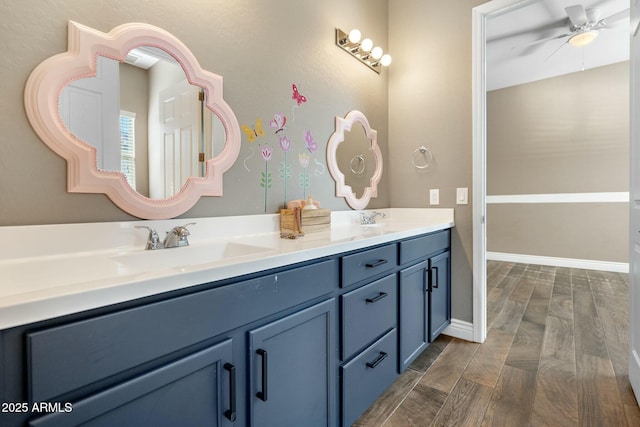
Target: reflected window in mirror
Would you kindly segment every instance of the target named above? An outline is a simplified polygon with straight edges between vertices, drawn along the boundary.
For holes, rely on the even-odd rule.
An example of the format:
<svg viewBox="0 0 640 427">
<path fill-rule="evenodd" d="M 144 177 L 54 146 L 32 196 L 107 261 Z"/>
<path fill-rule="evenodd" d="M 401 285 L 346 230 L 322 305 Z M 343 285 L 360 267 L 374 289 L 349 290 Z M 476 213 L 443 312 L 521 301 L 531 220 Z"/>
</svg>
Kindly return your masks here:
<svg viewBox="0 0 640 427">
<path fill-rule="evenodd" d="M 135 137 L 135 121 L 136 113 L 122 110 L 120 112 L 120 138 L 121 170 L 124 174 L 130 186 L 139 193 L 143 194 L 138 188 L 137 190 L 136 171 L 140 169 L 135 166 L 136 156 L 135 152 L 136 148 Z"/>
</svg>

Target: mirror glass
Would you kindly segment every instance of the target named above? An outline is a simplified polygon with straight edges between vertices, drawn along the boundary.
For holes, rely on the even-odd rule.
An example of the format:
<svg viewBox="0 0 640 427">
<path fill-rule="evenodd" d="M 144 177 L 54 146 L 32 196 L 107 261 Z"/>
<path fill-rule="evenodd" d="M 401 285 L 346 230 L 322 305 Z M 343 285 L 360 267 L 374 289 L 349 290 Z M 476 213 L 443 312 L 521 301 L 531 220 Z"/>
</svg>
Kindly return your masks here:
<svg viewBox="0 0 640 427">
<path fill-rule="evenodd" d="M 167 199 L 178 193 L 190 177 L 205 177 L 206 161 L 215 157 L 225 145 L 226 136 L 222 121 L 206 107 L 205 90 L 189 83 L 182 67 L 170 54 L 159 48 L 142 46 L 128 52 L 123 62 L 97 55 L 96 76 L 71 81 L 63 88 L 58 101 L 58 108 L 61 119 L 70 133 L 97 149 L 96 158 L 98 170 L 123 172 L 130 186 L 140 195 L 154 199 Z"/>
<path fill-rule="evenodd" d="M 371 198 L 377 197 L 377 186 L 381 178 L 383 166 L 381 150 L 377 144 L 377 131 L 371 128 L 365 115 L 360 111 L 352 110 L 343 118 L 335 117 L 335 130 L 327 143 L 327 163 L 329 171 L 336 183 L 336 195 L 344 198 L 348 205 L 354 209 L 365 209 Z"/>
<path fill-rule="evenodd" d="M 345 178 L 345 184 L 350 187 L 356 198 L 362 198 L 365 188 L 369 186 L 374 173 L 376 164 L 374 154 L 371 150 L 371 142 L 367 137 L 364 129 L 360 123 L 355 123 L 350 131 L 344 131 L 344 142 L 338 146 L 336 156 L 338 166 Z"/>
</svg>

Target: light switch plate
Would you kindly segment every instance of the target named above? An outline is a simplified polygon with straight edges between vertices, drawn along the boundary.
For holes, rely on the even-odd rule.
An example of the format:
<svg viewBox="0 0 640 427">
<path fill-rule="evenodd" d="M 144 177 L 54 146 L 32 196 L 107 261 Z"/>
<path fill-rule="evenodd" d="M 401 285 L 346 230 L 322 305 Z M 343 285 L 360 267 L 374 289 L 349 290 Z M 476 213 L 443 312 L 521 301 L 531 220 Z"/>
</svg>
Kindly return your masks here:
<svg viewBox="0 0 640 427">
<path fill-rule="evenodd" d="M 456 204 L 468 204 L 468 188 L 457 188 L 456 197 Z"/>
<path fill-rule="evenodd" d="M 430 189 L 430 205 L 439 205 L 439 189 Z"/>
</svg>

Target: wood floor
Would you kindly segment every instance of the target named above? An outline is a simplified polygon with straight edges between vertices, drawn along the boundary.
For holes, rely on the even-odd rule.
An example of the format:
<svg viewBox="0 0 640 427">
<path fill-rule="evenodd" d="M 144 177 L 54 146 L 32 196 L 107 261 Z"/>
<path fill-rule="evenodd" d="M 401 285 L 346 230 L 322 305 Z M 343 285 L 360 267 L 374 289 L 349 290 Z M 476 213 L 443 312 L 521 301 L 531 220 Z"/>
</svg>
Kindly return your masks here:
<svg viewBox="0 0 640 427">
<path fill-rule="evenodd" d="M 582 426 L 607 427 L 640 426 L 640 412 L 628 380 L 628 321 L 629 287 L 627 274 L 489 261 L 487 266 L 488 308 L 487 318 L 488 336 L 482 345 L 444 336 L 437 338 L 354 425 L 359 427 L 454 426 L 520 427 L 527 426 Z"/>
</svg>

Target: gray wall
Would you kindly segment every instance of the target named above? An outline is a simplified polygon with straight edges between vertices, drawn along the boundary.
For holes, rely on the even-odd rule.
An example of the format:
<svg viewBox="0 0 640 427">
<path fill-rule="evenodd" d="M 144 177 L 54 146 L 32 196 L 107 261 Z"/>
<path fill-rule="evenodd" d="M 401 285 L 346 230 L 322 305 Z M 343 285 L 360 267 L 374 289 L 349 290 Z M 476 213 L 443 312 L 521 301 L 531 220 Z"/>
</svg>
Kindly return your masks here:
<svg viewBox="0 0 640 427">
<path fill-rule="evenodd" d="M 386 158 L 388 143 L 388 73 L 378 75 L 357 62 L 334 44 L 335 26 L 347 30 L 356 27 L 386 49 L 388 0 L 327 1 L 317 2 L 290 0 L 183 0 L 158 0 L 151 3 L 143 0 L 92 2 L 81 0 L 27 0 L 0 3 L 0 54 L 3 58 L 0 73 L 1 106 L 0 127 L 3 135 L 0 147 L 0 225 L 16 225 L 127 220 L 133 218 L 111 203 L 106 196 L 97 194 L 70 194 L 66 192 L 66 164 L 40 141 L 29 125 L 23 107 L 23 92 L 26 78 L 39 62 L 67 49 L 67 21 L 72 20 L 105 32 L 118 25 L 129 22 L 146 22 L 165 29 L 183 41 L 198 59 L 202 67 L 224 76 L 224 95 L 241 124 L 252 124 L 259 116 L 266 125 L 277 111 L 289 116 L 289 132 L 294 142 L 289 160 L 293 165 L 294 175 L 288 185 L 288 198 L 302 197 L 297 178 L 297 152 L 304 150 L 303 131 L 310 129 L 320 146 L 313 157 L 325 167 L 325 173 L 312 176 L 308 192 L 327 207 L 337 210 L 349 209 L 344 201 L 335 197 L 334 184 L 326 169 L 325 150 L 327 141 L 333 131 L 335 115 L 343 116 L 351 109 L 362 110 L 378 133 L 378 141 Z M 248 162 L 250 173 L 242 164 L 254 148 L 243 138 L 239 160 L 224 178 L 224 197 L 206 197 L 183 216 L 190 217 L 264 213 L 264 191 L 260 186 L 260 173 L 264 166 L 257 152 Z M 276 148 L 270 167 L 275 178 L 267 199 L 267 212 L 276 213 L 283 201 L 283 189 L 277 173 L 277 165 L 280 160 L 277 141 L 270 131 L 270 144 Z M 388 179 L 385 174 L 372 207 L 389 207 Z M 293 122 L 291 91 L 292 82 L 309 99 L 304 106 L 296 109 Z"/>
<path fill-rule="evenodd" d="M 389 71 L 389 111 L 390 135 L 389 160 L 390 198 L 392 207 L 429 207 L 429 189 L 440 188 L 440 207 L 455 208 L 455 228 L 452 234 L 452 275 L 453 317 L 465 321 L 472 321 L 472 205 L 455 205 L 456 187 L 468 187 L 471 201 L 472 174 L 471 33 L 471 9 L 485 1 L 415 0 L 390 1 L 389 20 L 389 39 L 393 62 Z M 422 145 L 431 149 L 437 166 L 425 172 L 414 168 L 411 162 L 411 154 Z"/>
<path fill-rule="evenodd" d="M 629 63 L 626 62 L 489 92 L 487 98 L 487 195 L 501 195 L 612 192 L 628 192 L 629 120 Z M 487 251 L 567 258 L 620 262 L 628 262 L 628 205 L 624 203 L 584 203 L 536 204 L 488 204 L 487 209 Z"/>
</svg>

